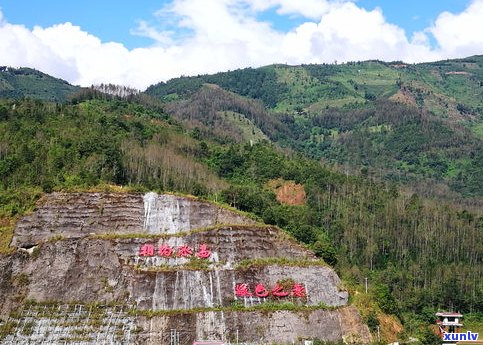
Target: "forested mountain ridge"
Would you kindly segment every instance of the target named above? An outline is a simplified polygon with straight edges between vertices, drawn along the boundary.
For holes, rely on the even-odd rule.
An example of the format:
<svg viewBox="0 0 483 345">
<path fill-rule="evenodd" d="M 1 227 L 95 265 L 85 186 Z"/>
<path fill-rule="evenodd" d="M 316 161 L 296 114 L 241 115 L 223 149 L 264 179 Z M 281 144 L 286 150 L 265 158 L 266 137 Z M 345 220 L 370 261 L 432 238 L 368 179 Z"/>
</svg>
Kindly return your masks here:
<svg viewBox="0 0 483 345">
<path fill-rule="evenodd" d="M 114 184 L 128 190 L 142 191 L 151 190 L 187 193 L 225 203 L 252 214 L 267 223 L 279 226 L 336 268 L 351 291 L 362 291 L 365 278 L 369 278 L 369 296 L 376 302 L 362 312 L 374 331 L 381 320 L 381 311 L 396 315 L 403 321 L 409 334 L 417 333 L 419 328 L 411 321 L 428 322 L 434 311 L 441 308 L 470 312 L 483 311 L 483 277 L 481 233 L 483 229 L 482 208 L 466 209 L 457 204 L 434 202 L 400 190 L 396 184 L 382 183 L 369 176 L 354 176 L 336 171 L 297 152 L 286 152 L 270 141 L 294 140 L 289 131 L 285 139 L 280 135 L 290 127 L 278 128 L 288 121 L 275 118 L 272 127 L 257 125 L 271 114 L 260 103 L 212 85 L 205 85 L 185 99 L 160 105 L 141 98 L 132 101 L 87 91 L 72 104 L 46 102 L 29 99 L 0 101 L 0 226 L 1 251 L 8 252 L 13 222 L 18 216 L 31 209 L 35 200 L 43 193 L 57 190 L 72 191 L 109 188 Z M 219 122 L 220 112 L 231 112 L 262 128 L 267 138 L 228 137 L 220 141 L 220 133 L 210 132 L 210 121 Z M 290 181 L 302 186 L 305 196 L 301 205 L 289 205 L 277 200 L 273 185 Z M 207 122 L 192 128 L 187 114 Z"/>
<path fill-rule="evenodd" d="M 412 65 L 399 62 L 366 61 L 334 65 L 309 65 L 295 66 L 277 65 L 192 77 L 179 78 L 148 87 L 146 93 L 164 102 L 170 109 L 187 108 L 197 109 L 195 118 L 199 123 L 214 124 L 206 116 L 220 95 L 205 92 L 208 83 L 243 97 L 246 102 L 259 101 L 258 114 L 269 114 L 273 120 L 282 123 L 275 130 L 267 128 L 265 115 L 255 123 L 262 132 L 280 145 L 294 149 L 307 155 L 333 164 L 344 165 L 346 170 L 409 185 L 423 195 L 453 198 L 459 196 L 483 196 L 483 185 L 480 177 L 483 173 L 483 68 L 483 56 L 475 56 L 470 58 Z M 204 94 L 206 109 L 199 102 L 199 93 Z M 225 101 L 222 108 L 231 108 Z"/>
<path fill-rule="evenodd" d="M 57 80 L 52 88 L 41 83 L 50 78 L 32 70 L 11 75 L 9 91 L 1 94 L 0 109 L 0 251 L 8 251 L 13 221 L 32 207 L 34 202 L 43 192 L 100 189 L 112 184 L 140 191 L 151 190 L 187 193 L 225 203 L 255 215 L 265 222 L 281 227 L 337 269 L 349 289 L 362 292 L 365 278 L 369 280 L 369 296 L 377 302 L 362 313 L 373 329 L 382 321 L 380 311 L 397 315 L 403 322 L 408 335 L 418 333 L 420 322 L 431 322 L 435 309 L 448 309 L 474 313 L 483 311 L 483 250 L 481 238 L 483 227 L 482 200 L 483 188 L 482 105 L 483 57 L 477 57 L 413 65 L 375 61 L 345 64 L 292 66 L 277 65 L 173 80 L 150 87 L 145 94 L 106 94 L 95 88 L 81 90 Z M 298 184 L 305 194 L 301 205 L 288 205 L 277 200 L 277 185 Z M 77 91 L 72 97 L 66 90 Z"/>
<path fill-rule="evenodd" d="M 17 98 L 28 97 L 41 100 L 63 102 L 69 99 L 71 95 L 79 91 L 81 87 L 73 86 L 63 80 L 55 78 L 34 69 L 28 68 L 13 68 L 4 66 L 0 66 L 0 98 Z"/>
<path fill-rule="evenodd" d="M 182 77 L 159 83 L 148 88 L 146 93 L 167 101 L 186 97 L 194 93 L 205 83 L 215 84 L 225 89 L 253 99 L 258 99 L 264 103 L 267 108 L 290 113 L 297 112 L 313 115 L 325 107 L 356 107 L 373 100 L 391 98 L 408 103 L 415 104 L 442 117 L 458 117 L 458 114 L 475 115 L 483 111 L 482 89 L 483 65 L 483 56 L 473 56 L 468 58 L 417 64 L 408 64 L 401 62 L 388 62 L 378 61 L 350 62 L 342 64 L 304 65 L 297 66 L 273 65 L 255 69 L 251 68 L 194 77 Z"/>
</svg>

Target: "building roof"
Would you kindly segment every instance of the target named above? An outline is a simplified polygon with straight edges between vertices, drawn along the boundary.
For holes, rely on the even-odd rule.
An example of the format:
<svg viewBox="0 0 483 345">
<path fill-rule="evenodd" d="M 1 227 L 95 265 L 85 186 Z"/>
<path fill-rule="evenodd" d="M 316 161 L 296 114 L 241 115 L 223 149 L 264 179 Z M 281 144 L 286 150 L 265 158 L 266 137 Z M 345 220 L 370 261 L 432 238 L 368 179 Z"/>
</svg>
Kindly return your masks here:
<svg viewBox="0 0 483 345">
<path fill-rule="evenodd" d="M 436 316 L 449 317 L 463 317 L 463 315 L 459 313 L 451 312 L 439 312 L 435 314 Z"/>
</svg>

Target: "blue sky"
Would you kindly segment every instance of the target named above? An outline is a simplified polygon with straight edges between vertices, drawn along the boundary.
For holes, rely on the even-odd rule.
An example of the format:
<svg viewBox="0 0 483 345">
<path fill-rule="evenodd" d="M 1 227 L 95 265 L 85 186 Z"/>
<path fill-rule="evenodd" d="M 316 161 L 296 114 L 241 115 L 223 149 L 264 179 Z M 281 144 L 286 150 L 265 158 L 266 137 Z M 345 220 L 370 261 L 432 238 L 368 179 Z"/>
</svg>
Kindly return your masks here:
<svg viewBox="0 0 483 345">
<path fill-rule="evenodd" d="M 255 67 L 272 63 L 287 63 L 292 64 L 375 59 L 415 62 L 483 54 L 483 0 L 408 0 L 404 1 L 386 0 L 156 0 L 124 1 L 97 0 L 0 0 L 0 65 L 29 66 L 63 78 L 74 84 L 88 85 L 101 82 L 112 82 L 144 88 L 151 83 L 182 75 L 208 73 L 251 66 Z"/>
<path fill-rule="evenodd" d="M 153 40 L 137 35 L 133 35 L 131 31 L 136 28 L 140 20 L 150 21 L 154 25 L 159 24 L 152 14 L 170 2 L 168 1 L 152 1 L 148 0 L 134 1 L 92 0 L 41 0 L 2 0 L 0 4 L 5 18 L 11 23 L 22 24 L 32 29 L 35 25 L 46 27 L 65 22 L 70 22 L 105 41 L 123 42 L 130 49 L 151 44 Z M 409 35 L 430 26 L 441 12 L 446 11 L 455 13 L 460 12 L 466 8 L 470 1 L 462 0 L 407 0 L 403 1 L 391 0 L 358 0 L 357 5 L 368 10 L 372 10 L 377 7 L 381 8 L 387 20 L 403 28 Z M 287 31 L 304 22 L 303 16 L 288 15 L 278 16 L 274 8 L 260 13 L 257 17 L 264 21 L 268 21 L 278 30 Z"/>
<path fill-rule="evenodd" d="M 429 26 L 433 23 L 440 13 L 446 11 L 454 13 L 458 13 L 464 10 L 470 2 L 465 0 L 407 0 L 403 1 L 393 0 L 387 0 L 383 1 L 377 0 L 361 0 L 357 2 L 360 6 L 370 10 L 376 7 L 381 7 L 387 20 L 403 28 L 409 33 L 420 31 Z"/>
<path fill-rule="evenodd" d="M 84 30 L 100 38 L 104 41 L 111 41 L 122 42 L 131 48 L 147 45 L 151 43 L 149 39 L 130 34 L 130 30 L 136 28 L 138 20 L 151 20 L 155 12 L 163 6 L 164 1 L 123 1 L 101 0 L 28 0 L 0 0 L 0 7 L 6 20 L 11 23 L 22 24 L 31 29 L 36 25 L 47 27 L 60 23 L 69 22 L 79 26 Z"/>
</svg>

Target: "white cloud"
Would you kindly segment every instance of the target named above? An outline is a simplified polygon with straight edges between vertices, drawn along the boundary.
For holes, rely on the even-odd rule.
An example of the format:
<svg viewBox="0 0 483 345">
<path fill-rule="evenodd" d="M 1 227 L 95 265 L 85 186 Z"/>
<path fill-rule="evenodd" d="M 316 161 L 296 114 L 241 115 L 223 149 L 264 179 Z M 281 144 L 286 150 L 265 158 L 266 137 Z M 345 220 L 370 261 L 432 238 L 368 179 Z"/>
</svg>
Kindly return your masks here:
<svg viewBox="0 0 483 345">
<path fill-rule="evenodd" d="M 423 32 L 416 33 L 409 41 L 403 29 L 386 21 L 380 8 L 368 12 L 351 1 L 335 0 L 207 0 L 174 0 L 156 14 L 161 26 L 155 28 L 142 20 L 133 33 L 151 38 L 155 41 L 152 46 L 130 50 L 120 43 L 105 42 L 69 22 L 45 28 L 37 27 L 31 30 L 21 25 L 10 24 L 4 20 L 0 10 L 0 65 L 33 67 L 76 84 L 89 85 L 94 83 L 109 82 L 128 85 L 143 89 L 151 84 L 181 75 L 191 75 L 214 72 L 250 66 L 254 67 L 274 63 L 287 63 L 292 64 L 363 60 L 369 59 L 400 60 L 411 62 L 425 61 L 454 56 L 481 53 L 483 49 L 482 25 L 478 19 L 483 17 L 483 0 L 476 0 L 461 14 L 442 13 L 432 27 Z M 294 15 L 306 17 L 307 21 L 289 32 L 277 32 L 270 23 L 257 20 L 256 14 L 274 8 L 280 15 Z M 439 48 L 430 48 L 429 35 L 434 35 Z"/>
<path fill-rule="evenodd" d="M 244 44 L 250 45 L 250 48 L 256 50 L 260 49 L 260 44 L 265 45 L 267 49 L 271 41 L 281 39 L 281 34 L 272 30 L 269 24 L 257 21 L 247 13 L 245 1 L 233 0 L 219 0 L 208 2 L 201 0 L 175 0 L 172 4 L 158 13 L 163 19 L 168 16 L 172 19 L 177 18 L 177 26 L 193 31 L 193 36 L 184 43 L 189 42 L 190 45 L 216 45 L 221 46 L 226 44 L 230 46 L 234 43 L 242 44 L 241 50 Z"/>
<path fill-rule="evenodd" d="M 48 48 L 64 61 L 69 61 L 76 66 L 79 76 L 75 82 L 82 85 L 89 85 L 93 83 L 108 82 L 109 80 L 114 83 L 121 83 L 125 82 L 124 69 L 129 67 L 130 61 L 129 57 L 130 53 L 122 44 L 110 42 L 106 43 L 102 43 L 100 39 L 86 32 L 81 30 L 81 28 L 70 23 L 65 23 L 46 28 L 36 27 L 32 31 L 32 35 L 37 38 Z"/>
<path fill-rule="evenodd" d="M 298 63 L 302 63 L 305 58 L 317 62 L 349 61 L 373 59 L 414 61 L 432 58 L 436 56 L 430 50 L 426 42 L 417 41 L 409 42 L 403 29 L 386 22 L 381 10 L 376 9 L 370 12 L 358 7 L 353 3 L 349 2 L 334 7 L 326 14 L 322 18 L 318 24 L 306 23 L 286 35 L 285 40 L 285 53 Z M 295 46 L 301 50 L 291 50 Z"/>
<path fill-rule="evenodd" d="M 130 30 L 130 33 L 133 35 L 141 36 L 149 38 L 161 45 L 169 45 L 173 44 L 173 40 L 170 37 L 174 35 L 174 31 L 161 31 L 157 30 L 151 26 L 145 21 L 140 20 L 137 28 Z"/>
<path fill-rule="evenodd" d="M 277 8 L 277 13 L 281 15 L 298 15 L 312 19 L 319 19 L 330 10 L 331 4 L 326 0 L 296 0 L 298 1 L 290 0 L 245 0 L 248 5 L 255 11 L 264 11 L 273 8 Z"/>
<path fill-rule="evenodd" d="M 28 29 L 21 25 L 12 25 L 3 20 L 3 15 L 0 11 L 0 64 L 12 66 L 32 66 L 54 75 L 61 75 L 67 79 L 72 80 L 77 77 L 75 66 L 70 60 L 61 58 L 55 52 L 45 45 Z"/>
<path fill-rule="evenodd" d="M 447 57 L 464 57 L 470 55 L 483 53 L 483 0 L 474 0 L 466 10 L 458 14 L 453 14 L 448 12 L 444 12 L 439 15 L 432 27 L 426 30 L 434 36 L 441 50 L 441 54 Z"/>
</svg>

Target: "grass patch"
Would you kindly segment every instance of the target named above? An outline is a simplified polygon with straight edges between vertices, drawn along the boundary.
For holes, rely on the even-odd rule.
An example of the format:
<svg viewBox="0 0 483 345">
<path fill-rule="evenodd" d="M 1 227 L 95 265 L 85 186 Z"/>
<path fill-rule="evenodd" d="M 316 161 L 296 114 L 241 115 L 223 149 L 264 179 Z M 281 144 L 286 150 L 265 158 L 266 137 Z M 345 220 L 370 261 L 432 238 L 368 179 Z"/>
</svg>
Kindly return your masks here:
<svg viewBox="0 0 483 345">
<path fill-rule="evenodd" d="M 478 138 L 483 139 L 483 123 L 479 123 L 471 127 L 473 132 Z"/>
<path fill-rule="evenodd" d="M 336 310 L 340 307 L 333 307 L 322 304 L 312 306 L 300 305 L 290 302 L 282 302 L 270 301 L 257 305 L 246 307 L 244 307 L 242 303 L 235 301 L 230 306 L 222 307 L 202 308 L 167 310 L 147 310 L 131 309 L 128 313 L 132 316 L 144 316 L 149 318 L 159 316 L 172 316 L 182 314 L 189 314 L 209 312 L 254 312 L 258 311 L 267 312 L 285 311 L 302 312 L 309 312 L 317 310 Z"/>
<path fill-rule="evenodd" d="M 241 311 L 245 312 L 262 311 L 271 312 L 283 310 L 288 310 L 298 312 L 321 310 L 336 310 L 341 307 L 334 307 L 323 304 L 313 305 L 309 306 L 295 303 L 292 301 L 269 301 L 256 305 L 245 307 L 241 300 L 234 300 L 229 306 L 219 306 L 204 308 L 183 309 L 169 310 L 142 310 L 128 305 L 117 303 L 107 303 L 101 302 L 83 303 L 75 302 L 61 303 L 57 301 L 51 301 L 39 302 L 32 300 L 27 300 L 24 304 L 24 310 L 30 309 L 38 307 L 38 311 L 44 313 L 38 317 L 47 317 L 56 318 L 56 316 L 70 312 L 74 312 L 76 307 L 82 304 L 84 312 L 89 310 L 91 319 L 100 321 L 107 315 L 106 310 L 121 308 L 130 316 L 144 316 L 148 317 L 161 316 L 169 316 L 181 314 L 189 314 L 218 311 L 228 312 Z M 10 319 L 18 319 L 22 317 L 22 309 L 10 314 Z M 66 324 L 63 326 L 78 326 L 74 323 L 72 324 Z M 13 325 L 16 322 L 12 321 Z"/>
<path fill-rule="evenodd" d="M 270 258 L 246 259 L 241 261 L 236 265 L 235 269 L 240 270 L 246 270 L 254 268 L 277 265 L 280 266 L 297 267 L 301 267 L 322 266 L 326 267 L 330 266 L 321 259 L 313 260 L 302 259 L 298 260 L 289 259 L 284 257 L 272 257 Z"/>
<path fill-rule="evenodd" d="M 321 259 L 312 260 L 308 259 L 294 260 L 283 258 L 271 257 L 273 258 L 248 259 L 240 261 L 234 268 L 236 270 L 246 270 L 270 266 L 301 267 L 312 267 L 317 266 L 330 267 L 327 263 Z M 194 271 L 206 271 L 213 270 L 215 266 L 221 266 L 225 264 L 224 262 L 216 263 L 214 264 L 208 260 L 195 257 L 192 257 L 188 263 L 181 265 L 174 266 L 168 265 L 162 265 L 154 267 L 143 268 L 139 266 L 135 266 L 135 269 L 141 272 L 167 272 L 183 270 Z"/>
<path fill-rule="evenodd" d="M 12 276 L 11 281 L 11 283 L 17 287 L 25 287 L 29 285 L 29 279 L 28 275 L 24 273 L 20 273 L 20 274 Z"/>
<path fill-rule="evenodd" d="M 210 261 L 206 259 L 202 259 L 194 256 L 189 259 L 187 263 L 180 265 L 173 266 L 166 264 L 161 265 L 157 266 L 144 268 L 138 265 L 134 265 L 134 269 L 140 272 L 156 273 L 159 272 L 174 272 L 182 270 L 191 271 L 210 271 L 214 268 Z"/>
<path fill-rule="evenodd" d="M 14 249 L 9 246 L 13 236 L 14 231 L 14 227 L 12 226 L 2 226 L 4 227 L 0 227 L 0 254 L 10 254 L 12 253 Z"/>
<path fill-rule="evenodd" d="M 86 186 L 69 186 L 57 187 L 53 189 L 58 192 L 80 193 L 84 192 L 91 193 L 135 193 L 140 192 L 138 186 L 121 186 L 105 183 L 101 183 L 97 185 L 85 187 Z"/>
<path fill-rule="evenodd" d="M 479 312 L 481 313 L 473 313 L 465 314 L 463 318 L 463 332 L 469 331 L 476 332 L 480 334 L 483 334 L 483 312 Z"/>
<path fill-rule="evenodd" d="M 118 234 L 115 233 L 97 234 L 87 236 L 91 239 L 101 239 L 105 240 L 118 239 L 136 239 L 140 238 L 157 240 L 155 239 L 162 239 L 176 237 L 185 237 L 189 235 L 200 233 L 232 227 L 237 229 L 248 228 L 276 228 L 273 226 L 262 224 L 247 225 L 233 224 L 218 224 L 213 226 L 201 228 L 194 229 L 189 231 L 179 232 L 171 234 L 154 234 L 140 233 Z"/>
<path fill-rule="evenodd" d="M 364 323 L 368 325 L 374 339 L 377 339 L 378 329 L 381 340 L 385 343 L 395 342 L 403 336 L 404 329 L 399 319 L 395 316 L 384 313 L 379 306 L 372 287 L 370 285 L 368 293 L 364 293 L 364 286 L 361 284 L 357 284 L 343 279 L 343 285 L 348 286 L 349 296 L 349 304 L 353 305 L 356 307 L 360 314 Z M 411 337 L 412 336 L 417 334 L 410 333 Z"/>
<path fill-rule="evenodd" d="M 358 97 L 351 95 L 335 99 L 326 99 L 320 100 L 312 104 L 308 107 L 308 111 L 313 114 L 318 113 L 326 109 L 331 107 L 336 108 L 341 108 L 345 106 L 351 105 L 355 105 L 359 106 L 365 104 L 366 100 L 362 97 Z"/>
<path fill-rule="evenodd" d="M 270 139 L 249 119 L 242 114 L 230 111 L 221 111 L 217 113 L 231 124 L 240 130 L 243 141 L 247 142 L 251 141 L 256 142 L 260 142 L 264 140 L 270 141 Z"/>
<path fill-rule="evenodd" d="M 9 335 L 14 333 L 17 327 L 17 323 L 12 321 L 8 321 L 3 324 L 0 325 L 0 340 L 8 336 Z"/>
</svg>

